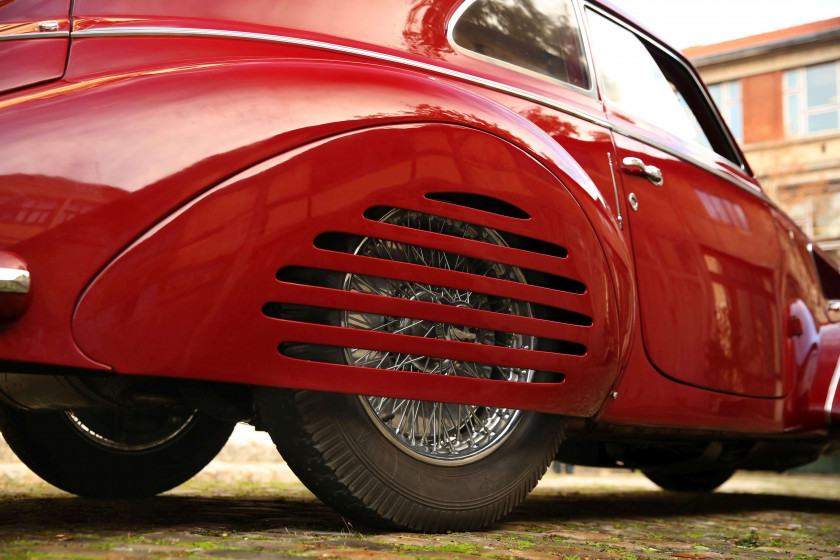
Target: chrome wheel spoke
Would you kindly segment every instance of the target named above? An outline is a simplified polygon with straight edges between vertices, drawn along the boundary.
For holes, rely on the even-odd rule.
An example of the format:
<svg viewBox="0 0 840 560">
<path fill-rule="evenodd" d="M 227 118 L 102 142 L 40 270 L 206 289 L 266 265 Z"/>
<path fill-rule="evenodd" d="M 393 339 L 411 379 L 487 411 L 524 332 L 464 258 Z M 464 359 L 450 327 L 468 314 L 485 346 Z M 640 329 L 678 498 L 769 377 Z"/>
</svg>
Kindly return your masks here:
<svg viewBox="0 0 840 560">
<path fill-rule="evenodd" d="M 382 433 L 396 444 L 421 460 L 437 464 L 462 464 L 480 459 L 505 439 L 519 420 L 520 412 L 490 407 L 379 397 L 360 397 L 364 406 Z M 530 304 L 506 298 L 496 298 L 469 291 L 421 283 L 353 274 L 346 274 L 344 289 L 356 292 L 521 316 L 534 316 Z M 341 326 L 371 331 L 524 349 L 533 348 L 534 340 L 529 336 L 496 332 L 480 328 L 409 318 L 344 311 Z M 531 381 L 534 371 L 443 358 L 370 349 L 346 348 L 345 355 L 349 365 L 389 370 L 513 381 Z M 524 274 L 517 268 L 435 249 L 375 238 L 364 238 L 357 247 L 354 254 L 524 283 Z M 402 210 L 394 210 L 385 215 L 380 221 L 400 226 L 506 246 L 504 239 L 493 230 L 443 218 Z"/>
</svg>

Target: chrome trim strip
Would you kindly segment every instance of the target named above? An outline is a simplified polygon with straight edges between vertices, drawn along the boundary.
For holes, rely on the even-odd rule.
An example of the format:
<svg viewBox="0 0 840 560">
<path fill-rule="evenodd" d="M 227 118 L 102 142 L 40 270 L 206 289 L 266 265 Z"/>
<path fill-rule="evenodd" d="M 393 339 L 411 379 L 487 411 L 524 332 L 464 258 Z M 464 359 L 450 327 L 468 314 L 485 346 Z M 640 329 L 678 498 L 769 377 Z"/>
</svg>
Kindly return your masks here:
<svg viewBox="0 0 840 560">
<path fill-rule="evenodd" d="M 609 166 L 615 195 L 617 216 L 617 220 L 621 231 L 623 231 L 623 223 L 624 219 L 621 213 L 620 201 L 618 189 L 614 169 L 614 163 L 610 152 L 607 152 Z"/>
<path fill-rule="evenodd" d="M 28 271 L 19 269 L 0 267 L 0 293 L 23 294 L 27 294 L 30 289 L 30 275 Z"/>
<path fill-rule="evenodd" d="M 702 161 L 677 150 L 653 139 L 622 126 L 614 124 L 610 125 L 614 132 L 638 141 L 705 170 L 732 184 L 764 201 L 772 204 L 775 206 L 765 193 L 750 186 L 735 177 L 731 176 L 716 168 Z"/>
<path fill-rule="evenodd" d="M 824 409 L 826 416 L 826 421 L 829 426 L 831 425 L 831 412 L 834 400 L 836 396 L 838 388 L 838 384 L 840 384 L 840 358 L 838 358 L 838 362 L 834 372 L 825 403 Z"/>
<path fill-rule="evenodd" d="M 585 8 L 590 10 L 608 19 L 646 41 L 666 54 L 685 69 L 694 82 L 709 107 L 713 108 L 712 115 L 723 134 L 734 155 L 744 159 L 744 157 L 728 127 L 719 113 L 715 104 L 711 98 L 697 72 L 680 57 L 676 55 L 674 50 L 653 37 L 613 15 L 599 6 L 593 4 L 588 0 L 582 0 Z M 746 166 L 744 161 L 738 162 L 731 161 L 737 167 L 746 173 Z M 589 30 L 587 26 L 587 35 Z"/>
<path fill-rule="evenodd" d="M 74 39 L 97 37 L 145 37 L 162 36 L 185 37 L 208 37 L 241 39 L 301 46 L 332 51 L 384 61 L 419 69 L 454 78 L 479 85 L 546 106 L 607 129 L 613 130 L 706 170 L 765 201 L 770 201 L 764 193 L 749 187 L 732 177 L 713 167 L 650 138 L 575 108 L 546 97 L 512 86 L 466 73 L 415 60 L 359 48 L 312 40 L 293 37 L 258 33 L 196 28 L 122 27 L 123 28 L 91 29 L 74 31 L 69 35 Z M 37 34 L 41 37 L 50 34 Z"/>
<path fill-rule="evenodd" d="M 5 41 L 53 38 L 70 38 L 71 34 L 69 31 L 43 32 L 34 31 L 29 33 L 24 33 L 4 35 L 0 35 L 0 42 Z"/>
<path fill-rule="evenodd" d="M 71 34 L 71 38 L 137 36 L 211 37 L 242 39 L 302 46 L 332 51 L 385 61 L 459 79 L 506 93 L 547 106 L 605 128 L 611 128 L 610 124 L 605 120 L 551 99 L 519 88 L 469 74 L 427 63 L 374 51 L 325 42 L 286 36 L 246 32 L 228 31 L 215 29 L 169 28 L 150 27 L 146 28 L 124 27 L 111 29 L 92 29 L 75 31 Z"/>
</svg>

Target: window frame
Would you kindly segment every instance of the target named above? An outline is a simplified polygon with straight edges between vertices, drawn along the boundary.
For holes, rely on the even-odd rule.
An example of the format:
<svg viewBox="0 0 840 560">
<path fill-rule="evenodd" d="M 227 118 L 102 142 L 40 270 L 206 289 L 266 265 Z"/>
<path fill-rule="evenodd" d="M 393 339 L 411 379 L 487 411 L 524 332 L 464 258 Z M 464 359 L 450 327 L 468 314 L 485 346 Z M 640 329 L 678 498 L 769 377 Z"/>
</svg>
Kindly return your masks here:
<svg viewBox="0 0 840 560">
<path fill-rule="evenodd" d="M 784 127 L 786 139 L 810 138 L 836 134 L 840 133 L 840 60 L 834 60 L 787 69 L 782 72 L 782 95 Z M 826 66 L 832 64 L 835 68 L 835 75 L 836 101 L 832 104 L 821 106 L 816 109 L 809 109 L 807 103 L 808 90 L 807 85 L 807 69 L 819 66 Z M 834 129 L 811 132 L 808 125 L 809 116 L 816 113 L 826 112 L 832 108 L 837 114 L 838 126 Z M 799 95 L 796 114 L 799 121 L 799 132 L 791 132 L 791 113 L 789 100 L 792 95 Z M 792 88 L 788 86 L 788 74 L 796 74 L 797 85 Z"/>
<path fill-rule="evenodd" d="M 670 47 L 604 8 L 587 0 L 582 0 L 584 12 L 589 9 L 596 14 L 601 16 L 624 28 L 636 36 L 641 40 L 648 43 L 685 70 L 686 74 L 692 81 L 703 102 L 708 109 L 708 115 L 712 120 L 712 124 L 720 135 L 720 140 L 724 142 L 735 159 L 720 153 L 713 148 L 709 148 L 687 140 L 680 140 L 726 161 L 746 174 L 752 175 L 734 136 L 725 122 L 703 81 L 699 77 L 695 69 L 689 64 Z M 599 65 L 594 64 L 595 74 L 599 90 L 599 98 L 609 103 L 601 92 L 601 70 Z M 588 41 L 592 40 L 588 20 L 584 16 L 585 34 Z M 669 137 L 678 138 L 668 131 L 650 122 L 655 128 L 664 131 Z M 683 153 L 678 147 L 672 147 L 669 151 Z M 651 144 L 651 140 L 640 140 Z M 658 146 L 662 142 L 654 141 Z M 627 108 L 632 115 L 632 108 Z"/>
<path fill-rule="evenodd" d="M 713 87 L 720 87 L 721 96 L 720 97 L 721 102 L 719 106 L 715 103 L 732 136 L 738 141 L 743 142 L 744 123 L 743 120 L 743 84 L 741 78 L 738 79 L 725 81 L 706 85 L 713 102 L 715 101 L 712 91 Z M 733 107 L 737 107 L 739 112 L 740 124 L 740 135 L 733 131 L 731 123 L 728 122 L 726 116 Z M 731 94 L 731 85 L 738 83 L 739 95 L 735 99 Z"/>
<path fill-rule="evenodd" d="M 584 24 L 582 9 L 577 0 L 567 0 L 571 7 L 580 33 L 581 45 L 584 55 L 584 60 L 588 67 L 590 87 L 586 89 L 541 73 L 467 49 L 458 44 L 454 38 L 454 29 L 460 19 L 470 6 L 479 0 L 464 0 L 448 20 L 446 31 L 446 38 L 455 52 L 497 66 L 511 70 L 524 75 L 542 80 L 554 85 L 560 86 L 596 99 L 600 99 L 597 87 L 596 71 Z"/>
</svg>

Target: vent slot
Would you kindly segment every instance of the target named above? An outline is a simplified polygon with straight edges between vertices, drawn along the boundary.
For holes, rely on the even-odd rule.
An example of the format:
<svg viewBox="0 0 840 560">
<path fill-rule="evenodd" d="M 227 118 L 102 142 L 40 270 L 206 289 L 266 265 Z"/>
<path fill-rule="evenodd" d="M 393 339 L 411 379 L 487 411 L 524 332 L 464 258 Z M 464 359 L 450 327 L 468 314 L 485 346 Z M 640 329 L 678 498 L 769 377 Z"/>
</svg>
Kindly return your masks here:
<svg viewBox="0 0 840 560">
<path fill-rule="evenodd" d="M 344 364 L 345 356 L 359 356 L 355 366 L 394 372 L 405 371 L 420 373 L 454 375 L 479 379 L 487 379 L 518 382 L 537 381 L 544 383 L 562 383 L 565 379 L 565 374 L 547 371 L 525 372 L 520 369 L 476 362 L 457 361 L 431 357 L 397 353 L 389 353 L 375 350 L 324 345 L 317 345 L 295 342 L 284 342 L 278 346 L 278 352 L 286 357 L 299 360 Z M 312 356 L 319 356 L 316 361 Z"/>
<path fill-rule="evenodd" d="M 452 341 L 476 343 L 490 346 L 509 347 L 512 337 L 519 337 L 528 342 L 522 349 L 535 349 L 529 346 L 533 343 L 539 351 L 575 356 L 585 356 L 586 346 L 579 343 L 563 340 L 534 336 L 513 331 L 495 331 L 491 329 L 465 325 L 457 325 L 418 318 L 385 315 L 308 305 L 269 302 L 262 307 L 263 314 L 269 317 L 304 323 L 328 325 L 344 322 L 349 328 L 419 337 L 433 337 Z"/>
<path fill-rule="evenodd" d="M 516 206 L 500 199 L 484 195 L 461 192 L 435 192 L 426 194 L 425 198 L 430 200 L 452 204 L 499 215 L 506 217 L 523 220 L 532 218 L 528 213 Z"/>
<path fill-rule="evenodd" d="M 426 266 L 450 270 L 468 269 L 473 270 L 485 268 L 489 271 L 496 267 L 501 267 L 509 264 L 468 257 L 458 253 L 445 251 L 378 238 L 372 238 L 377 251 L 375 254 L 367 254 L 368 257 L 393 261 L 410 263 L 423 262 Z M 575 294 L 585 294 L 586 286 L 579 281 L 541 271 L 520 268 L 530 278 L 537 278 L 536 283 L 550 289 Z M 317 236 L 313 242 L 315 247 L 326 250 L 353 254 L 356 243 L 347 243 L 347 240 L 355 241 L 358 237 L 347 233 L 337 232 L 327 232 Z"/>
<path fill-rule="evenodd" d="M 546 241 L 517 234 L 496 228 L 510 246 L 520 250 L 563 259 L 568 257 L 568 251 L 565 247 Z M 455 226 L 456 231 L 468 228 L 479 230 L 484 227 L 471 223 L 442 216 L 409 210 L 402 210 L 416 216 L 413 223 L 397 226 L 424 231 L 433 231 L 441 235 L 452 235 L 445 230 L 441 231 L 437 228 L 431 228 L 426 225 L 436 220 L 444 220 Z M 364 217 L 369 220 L 378 222 L 381 217 L 394 210 L 392 207 L 377 206 L 367 209 L 364 213 Z M 483 239 L 479 238 L 475 241 L 483 242 Z M 462 236 L 454 235 L 458 238 Z"/>
<path fill-rule="evenodd" d="M 589 327 L 593 325 L 593 321 L 590 316 L 569 310 L 522 300 L 517 300 L 509 298 L 499 298 L 495 296 L 476 292 L 476 296 L 491 299 L 504 299 L 514 305 L 528 305 L 532 307 L 535 317 L 547 317 L 549 321 L 581 327 Z M 290 266 L 282 268 L 277 272 L 277 279 L 283 282 L 300 285 L 317 287 L 326 285 L 328 283 L 339 284 L 334 280 L 336 273 L 345 277 L 346 273 L 332 270 L 307 267 Z M 403 290 L 408 291 L 437 291 L 450 289 L 446 287 L 430 284 L 397 280 L 376 276 L 363 275 L 363 278 L 374 283 L 381 283 L 398 282 L 404 285 Z M 506 317 L 512 316 L 502 314 Z"/>
</svg>

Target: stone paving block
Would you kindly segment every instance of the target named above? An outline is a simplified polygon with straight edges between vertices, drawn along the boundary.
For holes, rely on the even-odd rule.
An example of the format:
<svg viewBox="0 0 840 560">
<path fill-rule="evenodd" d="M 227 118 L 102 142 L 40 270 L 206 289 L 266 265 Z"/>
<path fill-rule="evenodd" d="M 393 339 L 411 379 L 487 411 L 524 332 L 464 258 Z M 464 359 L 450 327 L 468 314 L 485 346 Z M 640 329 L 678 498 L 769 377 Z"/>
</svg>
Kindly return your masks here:
<svg viewBox="0 0 840 560">
<path fill-rule="evenodd" d="M 271 540 L 265 539 L 244 538 L 235 540 L 227 540 L 223 541 L 219 544 L 232 549 L 244 549 L 259 550 L 271 552 L 289 552 L 293 551 L 298 552 L 309 549 L 312 545 L 306 545 L 299 542 Z"/>
<path fill-rule="evenodd" d="M 141 534 L 136 536 L 141 539 L 152 541 L 165 541 L 173 543 L 181 543 L 200 542 L 206 540 L 206 537 L 185 531 L 159 531 L 155 532 Z"/>
<path fill-rule="evenodd" d="M 331 547 L 342 548 L 355 548 L 379 551 L 387 550 L 389 551 L 393 549 L 393 545 L 377 542 L 370 540 L 352 539 L 327 540 L 324 544 Z"/>
<path fill-rule="evenodd" d="M 201 550 L 194 553 L 194 556 L 218 559 L 243 560 L 285 560 L 292 559 L 299 560 L 301 557 L 282 554 L 275 554 L 264 551 L 256 551 L 237 549 L 215 549 L 213 550 Z"/>
<path fill-rule="evenodd" d="M 111 550 L 102 550 L 94 548 L 73 547 L 67 546 L 42 545 L 34 547 L 30 552 L 36 557 L 52 556 L 58 558 L 73 558 L 74 560 L 84 558 L 92 558 L 108 560 L 126 558 L 147 558 L 148 554 L 138 551 L 137 552 L 129 550 L 122 551 L 110 549 Z M 18 549 L 15 553 L 20 554 L 25 550 Z"/>
<path fill-rule="evenodd" d="M 550 553 L 531 550 L 527 549 L 523 550 L 515 549 L 508 549 L 508 550 L 496 552 L 497 551 L 491 551 L 486 553 L 493 556 L 500 555 L 506 555 L 516 559 L 529 560 L 556 560 L 561 554 L 557 551 Z"/>
<path fill-rule="evenodd" d="M 159 555 L 174 554 L 178 555 L 185 554 L 188 548 L 175 545 L 152 544 L 138 543 L 123 544 L 110 548 L 108 551 L 124 553 L 134 553 L 147 556 L 154 555 Z M 85 550 L 91 550 L 89 547 Z"/>
<path fill-rule="evenodd" d="M 435 539 L 426 537 L 415 536 L 397 533 L 398 534 L 383 535 L 376 538 L 379 542 L 405 546 L 416 546 L 420 547 L 427 546 L 434 546 L 438 543 Z"/>
<path fill-rule="evenodd" d="M 309 551 L 303 554 L 305 556 L 315 558 L 333 558 L 353 560 L 406 560 L 406 557 L 396 553 L 361 549 L 333 548 L 335 549 L 322 549 Z M 474 556 L 471 560 L 475 560 Z"/>
</svg>

